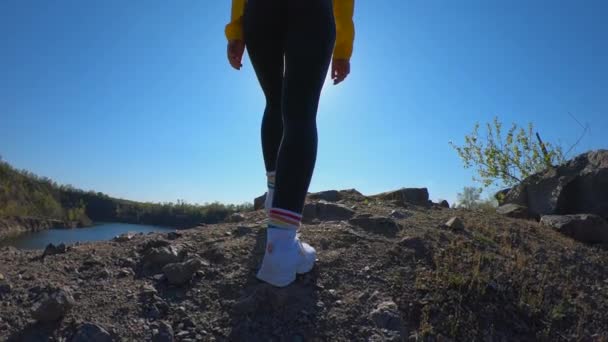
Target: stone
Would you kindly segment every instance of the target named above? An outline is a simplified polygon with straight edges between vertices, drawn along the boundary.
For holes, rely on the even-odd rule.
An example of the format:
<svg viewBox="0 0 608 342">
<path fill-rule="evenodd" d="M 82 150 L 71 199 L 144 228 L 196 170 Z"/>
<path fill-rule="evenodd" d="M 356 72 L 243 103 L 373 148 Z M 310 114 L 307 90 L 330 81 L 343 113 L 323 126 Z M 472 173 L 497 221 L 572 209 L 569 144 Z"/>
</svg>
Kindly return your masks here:
<svg viewBox="0 0 608 342">
<path fill-rule="evenodd" d="M 167 234 L 167 239 L 171 240 L 175 240 L 183 236 L 184 235 L 178 232 L 170 232 L 168 233 Z"/>
<path fill-rule="evenodd" d="M 123 234 L 116 236 L 113 239 L 113 241 L 118 242 L 126 242 L 131 240 L 134 236 L 134 234 L 132 233 L 123 233 Z"/>
<path fill-rule="evenodd" d="M 241 222 L 246 220 L 246 217 L 241 213 L 234 213 L 229 216 L 227 221 L 230 222 L 234 223 Z"/>
<path fill-rule="evenodd" d="M 157 294 L 158 292 L 152 285 L 146 284 L 141 287 L 141 289 L 143 294 L 145 295 L 152 296 Z"/>
<path fill-rule="evenodd" d="M 169 283 L 176 285 L 181 285 L 189 282 L 192 278 L 195 272 L 202 268 L 204 264 L 200 259 L 195 258 L 181 263 L 174 263 L 168 264 L 162 269 Z"/>
<path fill-rule="evenodd" d="M 65 288 L 59 288 L 54 290 L 49 294 L 45 294 L 42 299 L 41 299 L 34 304 L 31 309 L 33 318 L 41 322 L 51 322 L 56 321 L 62 318 L 71 310 L 75 303 L 75 301 L 69 289 Z"/>
<path fill-rule="evenodd" d="M 407 335 L 405 333 L 405 325 L 403 320 L 401 317 L 396 304 L 392 301 L 384 301 L 378 304 L 378 305 L 370 314 L 370 318 L 379 329 L 386 329 L 386 330 L 399 333 L 400 337 L 404 339 Z"/>
<path fill-rule="evenodd" d="M 303 222 L 311 222 L 315 219 L 322 221 L 336 221 L 347 220 L 354 216 L 355 212 L 351 209 L 345 205 L 341 204 L 328 202 L 322 200 L 316 203 L 307 203 L 304 208 L 303 213 Z"/>
<path fill-rule="evenodd" d="M 126 277 L 134 275 L 134 271 L 130 268 L 123 268 L 119 270 L 117 274 L 118 277 Z"/>
<path fill-rule="evenodd" d="M 456 231 L 461 231 L 465 229 L 465 227 L 462 221 L 459 217 L 453 217 L 445 223 L 445 226 L 450 229 Z"/>
<path fill-rule="evenodd" d="M 266 195 L 266 193 L 254 199 L 254 210 L 257 210 L 264 209 L 265 205 Z"/>
<path fill-rule="evenodd" d="M 349 220 L 348 222 L 353 225 L 363 229 L 366 231 L 376 234 L 384 235 L 390 237 L 394 237 L 402 228 L 392 219 L 387 217 L 373 216 L 371 217 L 357 217 Z"/>
<path fill-rule="evenodd" d="M 72 338 L 70 342 L 110 342 L 114 341 L 110 334 L 101 326 L 97 324 L 91 323 L 83 323 L 78 327 L 76 332 Z"/>
<path fill-rule="evenodd" d="M 156 268 L 161 268 L 168 264 L 173 263 L 179 262 L 180 260 L 177 249 L 173 246 L 169 246 L 167 247 L 154 247 L 149 249 L 146 253 L 143 258 L 144 265 L 147 265 Z"/>
<path fill-rule="evenodd" d="M 309 198 L 315 200 L 324 200 L 328 202 L 336 202 L 340 200 L 340 193 L 336 190 L 326 190 L 328 191 L 324 191 L 315 193 L 308 195 Z"/>
<path fill-rule="evenodd" d="M 438 205 L 443 208 L 450 208 L 450 205 L 448 201 L 446 200 L 443 200 L 439 201 Z"/>
<path fill-rule="evenodd" d="M 526 178 L 519 184 L 510 189 L 504 197 L 503 204 L 511 203 L 526 206 L 533 217 L 537 218 L 544 215 L 564 214 L 579 214 L 583 213 L 596 214 L 608 220 L 608 150 L 598 150 L 584 153 L 561 165 L 547 169 Z"/>
<path fill-rule="evenodd" d="M 174 340 L 174 331 L 170 324 L 167 324 L 169 323 L 162 321 L 158 326 L 157 332 L 153 335 L 152 341 L 155 342 L 173 342 Z"/>
<path fill-rule="evenodd" d="M 422 238 L 416 237 L 412 237 L 406 236 L 399 241 L 399 246 L 409 249 L 414 251 L 414 255 L 419 259 L 426 258 L 424 259 L 429 259 L 430 251 L 425 242 Z"/>
<path fill-rule="evenodd" d="M 588 214 L 578 214 L 576 215 L 546 215 L 541 217 L 541 224 L 548 226 L 578 241 L 589 243 L 608 243 L 608 222 L 598 215 Z"/>
<path fill-rule="evenodd" d="M 427 188 L 402 188 L 398 190 L 382 193 L 372 196 L 374 198 L 387 201 L 396 201 L 401 204 L 409 203 L 415 205 L 428 206 L 429 196 Z"/>
<path fill-rule="evenodd" d="M 390 218 L 397 219 L 404 219 L 410 216 L 411 215 L 407 215 L 400 211 L 396 210 L 392 210 L 389 215 Z"/>
<path fill-rule="evenodd" d="M 62 243 L 56 246 L 54 244 L 50 243 L 49 243 L 46 247 L 42 255 L 43 258 L 50 255 L 62 254 L 67 252 L 66 244 Z"/>
<path fill-rule="evenodd" d="M 511 203 L 505 204 L 497 208 L 496 211 L 498 214 L 513 218 L 527 219 L 531 218 L 528 212 L 528 208 L 524 206 L 516 204 Z"/>
</svg>

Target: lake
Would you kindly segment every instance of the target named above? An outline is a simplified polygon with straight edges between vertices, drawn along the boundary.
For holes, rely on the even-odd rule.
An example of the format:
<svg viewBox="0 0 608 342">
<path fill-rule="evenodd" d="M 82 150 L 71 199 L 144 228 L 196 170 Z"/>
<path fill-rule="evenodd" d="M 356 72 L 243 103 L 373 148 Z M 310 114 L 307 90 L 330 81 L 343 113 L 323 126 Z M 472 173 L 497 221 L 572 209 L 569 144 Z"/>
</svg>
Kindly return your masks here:
<svg viewBox="0 0 608 342">
<path fill-rule="evenodd" d="M 6 240 L 0 241 L 0 246 L 12 246 L 21 249 L 44 249 L 48 243 L 56 244 L 65 243 L 66 245 L 78 242 L 87 242 L 94 241 L 109 240 L 118 235 L 129 232 L 135 233 L 162 232 L 166 232 L 175 231 L 175 228 L 156 226 L 119 223 L 95 223 L 92 227 L 69 229 L 50 229 L 32 233 L 23 234 Z"/>
</svg>

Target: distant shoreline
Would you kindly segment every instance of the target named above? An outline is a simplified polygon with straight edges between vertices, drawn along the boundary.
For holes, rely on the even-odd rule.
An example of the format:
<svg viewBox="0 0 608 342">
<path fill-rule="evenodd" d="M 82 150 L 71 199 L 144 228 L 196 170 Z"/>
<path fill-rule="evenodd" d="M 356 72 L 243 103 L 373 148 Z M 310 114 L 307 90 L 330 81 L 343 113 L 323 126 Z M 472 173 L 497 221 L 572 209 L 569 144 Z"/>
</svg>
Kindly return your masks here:
<svg viewBox="0 0 608 342">
<path fill-rule="evenodd" d="M 55 219 L 49 219 L 33 217 L 4 217 L 0 219 L 0 241 L 8 238 L 17 236 L 21 234 L 40 231 L 53 228 L 62 229 L 80 228 L 90 226 L 76 221 L 66 221 Z"/>
</svg>

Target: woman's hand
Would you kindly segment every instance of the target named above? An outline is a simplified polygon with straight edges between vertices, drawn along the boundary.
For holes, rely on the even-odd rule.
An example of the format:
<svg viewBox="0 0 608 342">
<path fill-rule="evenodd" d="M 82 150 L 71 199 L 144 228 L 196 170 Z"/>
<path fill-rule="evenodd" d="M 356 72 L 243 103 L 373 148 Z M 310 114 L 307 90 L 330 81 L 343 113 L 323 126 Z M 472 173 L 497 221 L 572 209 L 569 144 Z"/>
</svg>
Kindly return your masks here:
<svg viewBox="0 0 608 342">
<path fill-rule="evenodd" d="M 332 63 L 331 77 L 334 81 L 334 86 L 340 83 L 347 77 L 350 72 L 350 61 L 347 59 L 334 59 Z"/>
<path fill-rule="evenodd" d="M 244 41 L 240 40 L 232 40 L 228 42 L 227 53 L 228 60 L 230 64 L 234 69 L 239 70 L 242 66 L 242 58 L 244 53 L 245 47 Z"/>
</svg>

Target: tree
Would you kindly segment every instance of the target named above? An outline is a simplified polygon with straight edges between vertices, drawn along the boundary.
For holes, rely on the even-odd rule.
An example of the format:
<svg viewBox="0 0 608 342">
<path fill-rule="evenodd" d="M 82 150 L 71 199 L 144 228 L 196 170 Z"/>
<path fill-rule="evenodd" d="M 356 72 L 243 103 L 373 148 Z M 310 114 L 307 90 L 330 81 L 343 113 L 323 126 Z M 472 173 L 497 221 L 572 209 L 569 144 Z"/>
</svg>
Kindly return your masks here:
<svg viewBox="0 0 608 342">
<path fill-rule="evenodd" d="M 564 162 L 564 155 L 560 146 L 544 143 L 538 133 L 533 134 L 534 130 L 533 124 L 529 123 L 527 129 L 518 126 L 514 123 L 503 138 L 502 123 L 495 117 L 492 123 L 486 123 L 487 130 L 485 139 L 479 136 L 479 123 L 476 123 L 471 134 L 465 136 L 465 143 L 462 147 L 450 142 L 450 144 L 457 152 L 463 161 L 465 168 L 476 167 L 479 178 L 473 177 L 473 180 L 479 182 L 485 187 L 493 185 L 498 187 L 503 186 L 512 186 L 520 182 L 530 175 Z"/>
<path fill-rule="evenodd" d="M 464 187 L 463 192 L 457 194 L 457 207 L 460 207 L 468 209 L 472 209 L 476 208 L 483 188 L 469 187 Z"/>
</svg>

